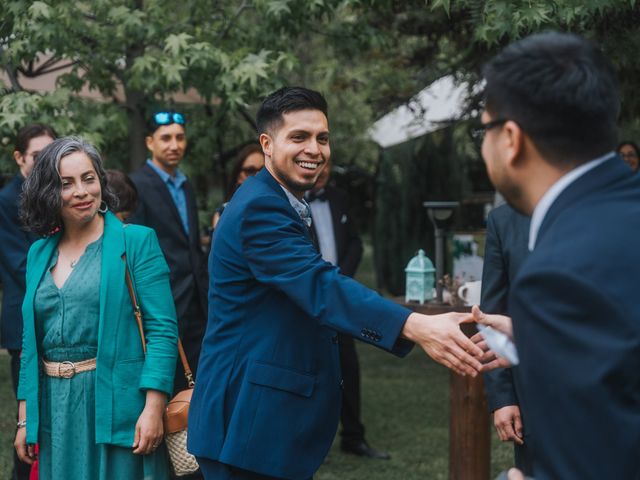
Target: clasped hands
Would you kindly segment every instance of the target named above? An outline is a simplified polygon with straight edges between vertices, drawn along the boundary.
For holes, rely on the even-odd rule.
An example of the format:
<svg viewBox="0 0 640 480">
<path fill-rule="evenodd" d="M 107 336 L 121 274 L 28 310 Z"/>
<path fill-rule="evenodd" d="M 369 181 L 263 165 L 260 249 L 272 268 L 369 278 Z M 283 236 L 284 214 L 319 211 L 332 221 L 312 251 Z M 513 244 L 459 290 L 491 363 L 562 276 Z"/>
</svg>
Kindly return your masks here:
<svg viewBox="0 0 640 480">
<path fill-rule="evenodd" d="M 490 326 L 512 337 L 511 319 L 505 316 L 484 314 L 478 307 L 474 306 L 471 313 L 463 313 L 453 312 L 432 316 L 415 313 L 410 314 L 402 330 L 402 336 L 420 345 L 431 358 L 461 375 L 469 375 L 474 377 L 479 373 L 498 368 L 511 366 L 506 360 L 497 356 L 490 350 L 479 333 L 469 339 L 460 328 L 460 324 L 477 322 Z"/>
</svg>

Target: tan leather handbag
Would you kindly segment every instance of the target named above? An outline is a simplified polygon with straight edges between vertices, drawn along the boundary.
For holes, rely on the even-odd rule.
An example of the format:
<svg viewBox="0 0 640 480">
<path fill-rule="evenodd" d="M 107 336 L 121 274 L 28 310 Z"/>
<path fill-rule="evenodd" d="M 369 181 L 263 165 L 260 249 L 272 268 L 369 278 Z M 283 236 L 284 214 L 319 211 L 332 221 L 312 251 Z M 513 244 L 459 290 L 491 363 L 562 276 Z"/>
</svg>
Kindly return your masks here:
<svg viewBox="0 0 640 480">
<path fill-rule="evenodd" d="M 184 373 L 187 380 L 188 388 L 177 393 L 167 404 L 163 417 L 165 442 L 171 466 L 175 476 L 182 476 L 195 473 L 199 468 L 195 457 L 187 451 L 187 436 L 188 414 L 193 388 L 195 384 L 189 364 L 180 339 L 178 337 L 178 351 L 184 369 Z M 125 260 L 125 277 L 141 339 L 143 351 L 146 355 L 146 344 L 142 321 L 142 313 L 136 297 L 128 267 L 126 263 L 126 256 L 122 256 Z"/>
</svg>

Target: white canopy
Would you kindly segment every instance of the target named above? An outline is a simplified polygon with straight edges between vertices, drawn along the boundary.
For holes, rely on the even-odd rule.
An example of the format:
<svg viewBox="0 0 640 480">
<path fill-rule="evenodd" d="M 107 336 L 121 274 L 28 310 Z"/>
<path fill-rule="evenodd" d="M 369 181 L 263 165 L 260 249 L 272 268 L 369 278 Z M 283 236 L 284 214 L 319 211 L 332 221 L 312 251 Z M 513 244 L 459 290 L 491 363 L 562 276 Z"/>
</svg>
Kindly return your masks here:
<svg viewBox="0 0 640 480">
<path fill-rule="evenodd" d="M 453 76 L 449 75 L 439 79 L 421 91 L 407 104 L 397 108 L 375 122 L 369 130 L 370 138 L 384 148 L 389 147 L 423 135 L 441 128 L 440 122 L 460 117 L 466 98 L 467 85 L 463 83 L 456 85 Z"/>
</svg>

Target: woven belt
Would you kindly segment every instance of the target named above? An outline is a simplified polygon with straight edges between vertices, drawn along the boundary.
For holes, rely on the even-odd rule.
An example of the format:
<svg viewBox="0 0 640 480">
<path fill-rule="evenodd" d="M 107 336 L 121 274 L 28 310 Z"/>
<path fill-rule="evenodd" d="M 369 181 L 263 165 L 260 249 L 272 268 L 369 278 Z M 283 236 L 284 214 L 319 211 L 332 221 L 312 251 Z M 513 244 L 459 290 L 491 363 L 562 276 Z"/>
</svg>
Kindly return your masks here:
<svg viewBox="0 0 640 480">
<path fill-rule="evenodd" d="M 96 358 L 85 360 L 78 362 L 65 361 L 61 362 L 49 362 L 43 360 L 44 372 L 48 376 L 60 378 L 71 378 L 78 373 L 94 370 L 96 369 Z"/>
</svg>

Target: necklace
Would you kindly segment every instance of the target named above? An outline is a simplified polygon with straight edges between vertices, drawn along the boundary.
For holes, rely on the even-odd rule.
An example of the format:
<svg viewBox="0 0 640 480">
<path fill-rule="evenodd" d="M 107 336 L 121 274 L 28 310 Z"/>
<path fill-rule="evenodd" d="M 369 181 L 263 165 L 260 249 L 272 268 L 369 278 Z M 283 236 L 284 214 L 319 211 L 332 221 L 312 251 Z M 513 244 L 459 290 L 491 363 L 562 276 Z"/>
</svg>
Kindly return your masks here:
<svg viewBox="0 0 640 480">
<path fill-rule="evenodd" d="M 59 250 L 59 255 L 68 261 L 69 261 L 69 265 L 71 269 L 74 269 L 77 264 L 79 259 L 72 259 L 68 257 L 63 253 Z"/>
</svg>

